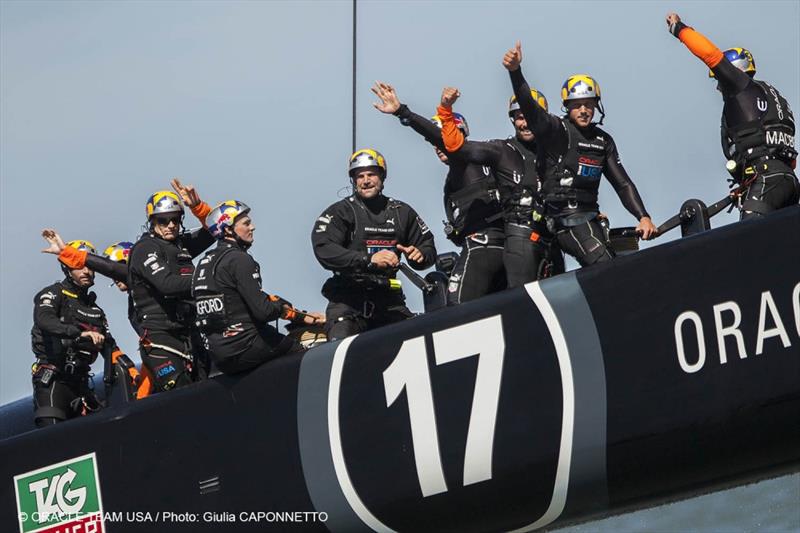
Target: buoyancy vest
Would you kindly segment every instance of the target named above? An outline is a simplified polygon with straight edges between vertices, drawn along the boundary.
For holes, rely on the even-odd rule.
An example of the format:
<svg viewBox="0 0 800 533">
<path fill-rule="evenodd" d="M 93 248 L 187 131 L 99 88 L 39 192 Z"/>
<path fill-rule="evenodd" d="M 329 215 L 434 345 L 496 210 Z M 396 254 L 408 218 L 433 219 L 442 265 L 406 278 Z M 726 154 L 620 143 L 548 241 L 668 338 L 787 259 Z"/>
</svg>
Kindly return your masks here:
<svg viewBox="0 0 800 533">
<path fill-rule="evenodd" d="M 223 258 L 231 254 L 246 253 L 238 248 L 235 244 L 222 242 L 218 247 L 210 251 L 200 260 L 193 275 L 192 284 L 192 294 L 195 306 L 196 324 L 203 333 L 212 333 L 221 332 L 235 325 L 242 327 L 254 326 L 252 316 L 240 294 L 235 288 L 227 287 L 220 285 L 217 276 L 218 268 Z"/>
<path fill-rule="evenodd" d="M 567 135 L 567 149 L 554 161 L 548 161 L 542 186 L 542 195 L 547 204 L 563 204 L 572 203 L 589 208 L 596 209 L 599 186 L 607 156 L 608 135 L 596 125 L 581 131 L 568 118 L 562 117 L 561 121 Z"/>
<path fill-rule="evenodd" d="M 499 201 L 499 196 L 496 186 L 494 175 L 490 167 L 473 164 L 468 164 L 459 168 L 451 168 L 451 172 L 460 172 L 459 180 L 468 183 L 457 190 L 452 190 L 452 181 L 450 172 L 444 188 L 444 205 L 446 217 L 445 230 L 446 237 L 454 243 L 461 246 L 468 234 L 479 232 L 491 226 L 502 229 L 502 223 L 497 220 L 502 211 Z M 489 220 L 494 217 L 495 221 Z"/>
<path fill-rule="evenodd" d="M 34 328 L 33 341 L 34 351 L 38 357 L 62 370 L 64 365 L 68 363 L 73 365 L 75 373 L 87 373 L 91 364 L 96 360 L 99 352 L 90 339 L 86 338 L 72 339 L 59 338 L 49 335 L 38 328 Z M 60 306 L 55 310 L 62 323 L 75 325 L 82 331 L 94 331 L 105 336 L 109 335 L 105 312 L 95 304 L 96 296 L 93 292 L 80 292 L 77 288 L 65 281 L 50 286 L 50 292 L 60 292 Z"/>
<path fill-rule="evenodd" d="M 137 320 L 143 328 L 164 330 L 183 329 L 190 327 L 193 323 L 193 305 L 188 296 L 169 296 L 159 293 L 143 276 L 130 274 L 129 282 L 129 288 L 133 301 Z M 159 264 L 157 268 L 167 268 L 173 275 L 184 276 L 192 276 L 194 269 L 191 255 L 180 243 L 180 239 L 174 244 L 146 233 L 134 244 L 129 257 L 133 258 L 137 248 L 147 243 L 158 248 L 165 264 Z M 159 260 L 153 255 L 149 253 L 147 258 L 141 264 L 135 265 L 132 262 L 128 270 L 136 268 L 141 269 L 151 268 Z"/>
<path fill-rule="evenodd" d="M 757 96 L 754 102 L 748 102 L 744 105 L 755 105 L 759 112 L 759 118 L 732 126 L 728 125 L 727 117 L 732 106 L 742 106 L 742 102 L 736 101 L 738 95 L 726 97 L 722 115 L 721 132 L 724 155 L 744 168 L 750 162 L 762 157 L 775 157 L 791 164 L 798 154 L 794 146 L 795 126 L 793 114 L 787 102 L 775 88 L 763 81 L 753 80 L 763 93 L 763 97 Z"/>
<path fill-rule="evenodd" d="M 512 222 L 521 222 L 530 223 L 532 219 L 532 214 L 535 209 L 535 203 L 534 199 L 540 187 L 538 154 L 532 151 L 524 145 L 515 137 L 511 137 L 504 143 L 514 151 L 521 161 L 520 170 L 514 170 L 510 176 L 505 172 L 498 171 L 498 188 L 501 202 L 506 220 Z"/>
</svg>

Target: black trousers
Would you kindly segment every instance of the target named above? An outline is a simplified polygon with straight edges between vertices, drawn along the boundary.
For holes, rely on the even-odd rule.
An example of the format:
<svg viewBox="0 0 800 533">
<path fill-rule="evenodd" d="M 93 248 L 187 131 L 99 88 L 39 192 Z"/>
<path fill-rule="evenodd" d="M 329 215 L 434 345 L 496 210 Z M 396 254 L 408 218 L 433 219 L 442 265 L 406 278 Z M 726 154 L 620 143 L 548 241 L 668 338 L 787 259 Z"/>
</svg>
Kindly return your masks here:
<svg viewBox="0 0 800 533">
<path fill-rule="evenodd" d="M 530 226 L 512 223 L 505 223 L 505 240 L 503 260 L 507 276 L 508 288 L 518 287 L 530 282 L 564 272 L 564 264 L 563 257 L 555 239 L 548 239 L 545 234 L 539 241 L 532 241 L 531 237 L 533 230 Z"/>
<path fill-rule="evenodd" d="M 391 293 L 387 294 L 383 291 L 337 291 L 326 294 L 329 299 L 329 303 L 326 309 L 326 335 L 329 340 L 337 340 L 388 324 L 402 321 L 413 316 L 412 312 L 406 307 L 402 293 Z"/>
<path fill-rule="evenodd" d="M 48 384 L 44 384 L 41 379 L 42 372 L 38 372 L 32 378 L 34 407 L 34 416 L 37 427 L 55 424 L 102 408 L 93 391 L 88 385 L 89 381 L 88 375 L 68 378 L 61 374 L 55 374 L 50 380 Z"/>
<path fill-rule="evenodd" d="M 740 213 L 740 220 L 744 220 L 762 217 L 775 210 L 798 204 L 800 200 L 800 185 L 797 178 L 787 166 L 785 170 L 767 171 L 763 175 L 759 175 L 743 195 Z"/>
<path fill-rule="evenodd" d="M 228 357 L 215 359 L 216 367 L 226 374 L 234 374 L 250 370 L 284 354 L 302 351 L 302 347 L 295 339 L 277 333 L 273 335 L 265 334 L 258 334 L 253 337 L 253 341 L 249 348 L 238 354 Z"/>
<path fill-rule="evenodd" d="M 198 380 L 197 374 L 199 366 L 195 364 L 192 354 L 192 344 L 188 333 L 145 330 L 144 334 L 140 339 L 140 353 L 143 363 L 150 372 L 154 380 L 152 393 L 158 393 L 187 385 Z"/>
<path fill-rule="evenodd" d="M 505 289 L 507 285 L 504 261 L 504 234 L 499 231 L 489 231 L 485 233 L 476 233 L 467 237 L 462 247 L 460 255 L 449 277 L 447 300 L 447 305 L 455 305 L 478 298 L 485 295 Z"/>
<path fill-rule="evenodd" d="M 596 217 L 579 225 L 568 227 L 559 227 L 556 232 L 556 237 L 560 248 L 565 252 L 575 257 L 582 267 L 588 266 L 593 264 L 612 260 L 615 256 L 613 250 L 608 246 L 603 228 Z"/>
</svg>

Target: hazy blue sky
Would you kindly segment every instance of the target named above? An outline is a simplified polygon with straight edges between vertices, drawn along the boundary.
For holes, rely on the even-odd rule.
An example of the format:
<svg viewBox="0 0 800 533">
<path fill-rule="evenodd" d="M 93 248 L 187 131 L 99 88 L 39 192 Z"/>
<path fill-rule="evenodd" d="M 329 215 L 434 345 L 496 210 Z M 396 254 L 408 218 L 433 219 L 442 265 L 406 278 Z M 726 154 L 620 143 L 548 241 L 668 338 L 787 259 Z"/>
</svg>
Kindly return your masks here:
<svg viewBox="0 0 800 533">
<path fill-rule="evenodd" d="M 328 275 L 314 260 L 308 240 L 313 220 L 347 186 L 346 161 L 351 149 L 351 2 L 309 2 L 4 2 L 0 3 L 0 197 L 0 404 L 30 394 L 32 295 L 61 276 L 55 258 L 41 254 L 40 228 L 54 225 L 66 239 L 90 239 L 101 249 L 118 240 L 135 240 L 142 228 L 146 198 L 176 175 L 195 185 L 210 204 L 234 197 L 249 204 L 258 229 L 253 254 L 261 264 L 265 288 L 305 308 L 324 309 L 319 287 Z M 615 137 L 624 163 L 657 224 L 674 214 L 684 199 L 697 197 L 713 203 L 727 191 L 719 138 L 720 98 L 704 66 L 665 30 L 664 15 L 672 9 L 722 48 L 745 45 L 755 56 L 759 76 L 777 87 L 796 110 L 800 102 L 800 1 L 767 2 L 359 2 L 358 145 L 378 148 L 387 158 L 389 170 L 386 192 L 413 205 L 435 231 L 440 251 L 453 248 L 441 233 L 443 168 L 422 138 L 372 108 L 371 81 L 378 79 L 395 84 L 402 101 L 421 114 L 433 114 L 443 85 L 457 85 L 464 93 L 456 108 L 467 116 L 474 139 L 504 137 L 513 132 L 506 113 L 511 88 L 500 58 L 516 39 L 522 39 L 525 77 L 558 109 L 559 87 L 570 73 L 589 73 L 599 81 L 607 114 L 606 129 Z M 121 347 L 136 357 L 136 339 L 126 321 L 126 298 L 99 276 L 95 288 Z M 616 226 L 635 224 L 606 184 L 600 202 Z M 413 309 L 422 310 L 413 286 L 406 291 Z M 791 497 L 798 496 L 798 476 L 789 480 Z M 716 226 L 737 219 L 724 213 L 713 221 Z"/>
</svg>

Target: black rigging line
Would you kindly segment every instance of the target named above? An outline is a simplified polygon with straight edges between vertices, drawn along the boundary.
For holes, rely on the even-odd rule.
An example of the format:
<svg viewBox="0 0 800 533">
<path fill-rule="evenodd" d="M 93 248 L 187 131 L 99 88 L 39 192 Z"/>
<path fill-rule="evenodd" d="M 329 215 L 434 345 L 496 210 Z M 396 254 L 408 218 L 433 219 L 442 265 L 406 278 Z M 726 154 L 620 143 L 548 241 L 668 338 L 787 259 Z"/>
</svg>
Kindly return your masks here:
<svg viewBox="0 0 800 533">
<path fill-rule="evenodd" d="M 357 47 L 357 0 L 353 0 L 352 5 L 352 86 L 352 146 L 351 153 L 356 151 L 356 99 L 356 73 L 357 57 L 356 53 Z"/>
</svg>

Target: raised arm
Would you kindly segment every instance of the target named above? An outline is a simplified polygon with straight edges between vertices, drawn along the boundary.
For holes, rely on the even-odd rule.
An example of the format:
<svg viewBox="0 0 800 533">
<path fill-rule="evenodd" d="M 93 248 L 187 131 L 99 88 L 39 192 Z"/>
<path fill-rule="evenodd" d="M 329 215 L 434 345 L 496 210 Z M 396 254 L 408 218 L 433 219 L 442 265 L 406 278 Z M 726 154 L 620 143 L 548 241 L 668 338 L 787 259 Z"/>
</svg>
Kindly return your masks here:
<svg viewBox="0 0 800 533">
<path fill-rule="evenodd" d="M 199 194 L 193 185 L 183 185 L 178 177 L 171 180 L 171 185 L 176 192 L 195 217 L 201 222 L 202 228 L 185 233 L 181 237 L 181 243 L 194 258 L 201 254 L 215 242 L 215 238 L 207 231 L 206 224 L 206 218 L 212 209 L 209 204 L 201 200 Z"/>
<path fill-rule="evenodd" d="M 706 37 L 692 28 L 684 24 L 679 16 L 675 13 L 669 13 L 666 18 L 668 29 L 672 35 L 679 39 L 689 50 L 693 54 L 705 63 L 708 68 L 713 72 L 720 84 L 720 90 L 725 94 L 735 94 L 744 89 L 751 81 L 750 77 L 730 63 L 719 48 Z"/>
<path fill-rule="evenodd" d="M 47 228 L 42 231 L 42 235 L 49 243 L 49 247 L 42 250 L 43 253 L 57 254 L 60 262 L 71 269 L 80 269 L 86 266 L 95 271 L 115 281 L 124 283 L 127 282 L 128 268 L 126 264 L 112 261 L 104 257 L 93 255 L 84 250 L 79 250 L 65 245 L 59 234 L 53 228 Z"/>
<path fill-rule="evenodd" d="M 460 162 L 476 164 L 495 167 L 501 158 L 502 149 L 494 143 L 480 142 L 466 140 L 462 132 L 457 126 L 452 109 L 453 105 L 460 95 L 459 89 L 452 87 L 444 87 L 440 104 L 437 108 L 437 114 L 442 122 L 441 135 L 447 153 L 456 156 Z"/>
<path fill-rule="evenodd" d="M 503 59 L 503 66 L 508 70 L 516 99 L 531 131 L 536 135 L 537 139 L 542 140 L 553 135 L 553 133 L 561 130 L 559 117 L 550 114 L 535 101 L 531 93 L 531 88 L 521 72 L 522 53 L 521 44 L 518 40 L 515 47 L 506 52 Z"/>
<path fill-rule="evenodd" d="M 421 116 L 411 111 L 407 105 L 401 103 L 394 88 L 390 85 L 384 82 L 376 81 L 371 90 L 380 100 L 380 102 L 373 103 L 373 106 L 384 114 L 391 114 L 398 117 L 404 126 L 409 126 L 416 132 L 425 138 L 430 144 L 444 151 L 444 145 L 438 128 L 431 120 Z"/>
</svg>

